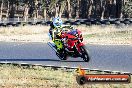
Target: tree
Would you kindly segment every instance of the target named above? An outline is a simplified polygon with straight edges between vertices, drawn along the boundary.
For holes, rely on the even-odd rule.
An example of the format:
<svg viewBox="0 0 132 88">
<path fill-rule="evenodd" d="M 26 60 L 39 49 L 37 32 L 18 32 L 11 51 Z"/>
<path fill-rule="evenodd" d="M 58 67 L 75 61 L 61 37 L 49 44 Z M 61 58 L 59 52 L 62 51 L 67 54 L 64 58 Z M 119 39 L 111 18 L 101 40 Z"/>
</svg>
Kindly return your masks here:
<svg viewBox="0 0 132 88">
<path fill-rule="evenodd" d="M 101 1 L 101 5 L 100 3 L 101 7 L 101 19 L 104 19 L 104 13 L 106 9 L 105 7 L 106 3 L 106 1 L 102 0 Z"/>
<path fill-rule="evenodd" d="M 86 12 L 87 7 L 87 3 L 86 0 L 81 0 L 80 3 L 80 18 L 85 18 L 86 16 L 86 14 L 87 10 Z M 78 11 L 78 13 L 79 13 L 79 12 Z"/>
<path fill-rule="evenodd" d="M 3 4 L 4 3 L 3 0 L 0 0 L 1 5 L 0 8 L 0 21 L 2 18 L 2 16 Z"/>
<path fill-rule="evenodd" d="M 94 0 L 89 0 L 87 4 L 88 4 L 88 8 L 87 17 L 90 18 L 91 18 L 92 14 L 93 1 Z"/>
<path fill-rule="evenodd" d="M 120 18 L 121 14 L 122 6 L 122 2 L 123 4 L 122 0 L 116 0 L 116 18 Z"/>
<path fill-rule="evenodd" d="M 38 18 L 39 14 L 38 13 L 39 4 L 38 6 L 38 0 L 35 0 L 34 3 L 34 9 L 35 7 L 34 14 L 34 18 Z"/>
<path fill-rule="evenodd" d="M 16 6 L 17 0 L 9 0 L 9 18 L 14 18 L 16 9 Z"/>
<path fill-rule="evenodd" d="M 7 0 L 0 0 L 0 21 L 2 18 L 3 14 L 3 10 L 7 13 L 6 14 L 6 17 L 8 17 L 9 11 L 9 1 Z M 6 8 L 8 9 L 5 11 Z M 3 6 L 8 6 L 6 7 Z"/>
<path fill-rule="evenodd" d="M 71 5 L 70 4 L 71 0 L 67 0 L 67 12 L 68 16 L 67 17 L 68 19 L 71 18 Z"/>
<path fill-rule="evenodd" d="M 120 18 L 122 13 L 126 16 L 127 14 L 129 18 L 130 16 L 131 18 L 131 14 L 128 14 L 132 12 L 131 10 L 131 6 L 130 5 L 124 6 L 122 6 L 123 0 L 0 0 L 0 19 L 1 19 L 3 15 L 2 14 L 6 12 L 7 12 L 7 18 L 9 14 L 9 18 L 14 18 L 18 9 L 20 5 L 18 5 L 21 1 L 23 4 L 23 18 L 27 19 L 27 18 L 31 17 L 30 18 L 34 17 L 37 18 L 41 15 L 45 20 L 48 18 L 59 16 L 60 17 L 65 17 L 69 19 L 70 18 L 97 18 L 101 19 L 110 18 Z M 5 7 L 9 8 L 5 11 Z M 6 7 L 5 5 L 6 2 Z M 40 12 L 42 13 L 39 13 Z"/>
<path fill-rule="evenodd" d="M 77 0 L 76 9 L 76 18 L 79 18 L 80 14 L 80 8 L 79 10 L 80 6 L 80 0 Z"/>
<path fill-rule="evenodd" d="M 66 0 L 62 0 L 60 3 L 59 14 L 58 16 L 61 18 L 62 14 L 64 11 L 66 4 Z"/>
<path fill-rule="evenodd" d="M 132 2 L 130 1 L 128 2 L 127 2 L 123 5 L 122 12 L 124 18 L 131 18 L 132 16 Z"/>
<path fill-rule="evenodd" d="M 58 12 L 57 14 L 58 10 L 58 4 L 56 3 L 60 0 L 51 0 L 50 4 L 48 10 L 49 8 L 49 12 L 51 16 L 50 17 L 54 16 L 52 17 L 54 17 L 58 16 Z"/>
<path fill-rule="evenodd" d="M 24 5 L 25 9 L 24 7 L 24 12 L 23 16 L 26 22 L 28 18 L 28 13 L 29 9 L 28 4 L 26 4 Z"/>
<path fill-rule="evenodd" d="M 44 19 L 46 20 L 47 15 L 45 14 L 47 14 L 46 11 L 46 0 L 42 0 L 42 14 Z"/>
</svg>

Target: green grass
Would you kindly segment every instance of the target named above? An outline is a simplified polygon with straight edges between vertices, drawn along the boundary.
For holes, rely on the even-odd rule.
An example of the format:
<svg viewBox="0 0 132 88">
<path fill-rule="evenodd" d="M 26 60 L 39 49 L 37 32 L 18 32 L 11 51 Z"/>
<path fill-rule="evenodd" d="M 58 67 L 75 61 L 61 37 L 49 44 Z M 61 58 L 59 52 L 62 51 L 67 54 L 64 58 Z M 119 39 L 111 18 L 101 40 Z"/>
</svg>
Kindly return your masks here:
<svg viewBox="0 0 132 88">
<path fill-rule="evenodd" d="M 64 69 L 55 70 L 50 68 L 45 68 L 40 66 L 28 67 L 17 66 L 9 65 L 3 64 L 5 65 L 0 65 L 0 85 L 1 87 L 10 88 L 52 88 L 65 88 L 63 87 L 70 88 L 103 88 L 107 87 L 108 88 L 128 88 L 132 87 L 132 83 L 128 84 L 86 84 L 82 86 L 78 85 L 76 81 L 76 74 L 75 70 L 69 72 Z M 97 74 L 99 72 L 88 72 L 87 70 L 87 73 L 93 73 Z"/>
</svg>

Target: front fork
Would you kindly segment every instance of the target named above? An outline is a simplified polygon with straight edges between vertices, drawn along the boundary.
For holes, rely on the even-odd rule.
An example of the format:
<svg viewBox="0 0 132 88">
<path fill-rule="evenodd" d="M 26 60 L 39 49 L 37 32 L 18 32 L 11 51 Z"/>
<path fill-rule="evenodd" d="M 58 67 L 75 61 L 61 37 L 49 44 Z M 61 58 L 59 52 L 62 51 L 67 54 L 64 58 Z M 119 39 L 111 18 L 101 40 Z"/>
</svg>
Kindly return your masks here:
<svg viewBox="0 0 132 88">
<path fill-rule="evenodd" d="M 82 55 L 82 53 L 80 47 L 85 45 L 81 42 L 80 42 L 74 46 L 76 47 L 76 48 L 79 54 Z"/>
</svg>

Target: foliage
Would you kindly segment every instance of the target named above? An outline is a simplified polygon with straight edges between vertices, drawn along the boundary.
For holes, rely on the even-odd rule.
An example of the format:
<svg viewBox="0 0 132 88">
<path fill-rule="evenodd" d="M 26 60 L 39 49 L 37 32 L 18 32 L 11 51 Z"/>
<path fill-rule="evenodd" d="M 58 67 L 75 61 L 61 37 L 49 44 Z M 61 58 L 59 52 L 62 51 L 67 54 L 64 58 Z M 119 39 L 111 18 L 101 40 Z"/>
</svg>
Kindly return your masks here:
<svg viewBox="0 0 132 88">
<path fill-rule="evenodd" d="M 8 18 L 9 17 L 13 17 L 13 18 L 18 16 L 23 15 L 22 18 L 42 18 L 44 17 L 51 18 L 55 16 L 59 16 L 62 17 L 62 16 L 66 18 L 94 18 L 98 19 L 109 18 L 120 18 L 122 13 L 123 13 L 123 17 L 125 17 L 125 15 L 129 15 L 126 17 L 131 17 L 132 15 L 131 7 L 130 4 L 132 4 L 131 0 L 127 5 L 121 6 L 124 4 L 123 0 L 0 0 L 1 12 L 1 17 L 5 17 L 4 15 L 5 13 L 9 14 L 5 16 Z M 9 2 L 9 6 L 5 4 Z M 20 8 L 23 8 L 21 11 Z M 4 4 L 6 5 L 3 5 Z M 6 8 L 8 9 L 5 9 Z M 122 12 L 121 11 L 122 9 Z"/>
<path fill-rule="evenodd" d="M 122 9 L 126 17 L 132 17 L 132 2 L 130 1 L 124 5 Z"/>
</svg>

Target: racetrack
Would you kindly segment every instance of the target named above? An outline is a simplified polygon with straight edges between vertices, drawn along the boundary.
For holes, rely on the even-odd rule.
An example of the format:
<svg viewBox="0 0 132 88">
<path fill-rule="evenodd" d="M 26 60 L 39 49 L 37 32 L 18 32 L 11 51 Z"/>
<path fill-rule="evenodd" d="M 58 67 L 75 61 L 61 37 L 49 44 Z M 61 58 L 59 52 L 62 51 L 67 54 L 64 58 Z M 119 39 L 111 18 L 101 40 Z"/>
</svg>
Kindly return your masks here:
<svg viewBox="0 0 132 88">
<path fill-rule="evenodd" d="M 78 66 L 80 65 L 85 68 L 95 69 L 106 70 L 118 71 L 125 72 L 131 72 L 132 74 L 132 46 L 128 45 L 90 45 L 88 44 L 86 45 L 88 50 L 89 50 L 91 57 L 91 58 L 90 62 L 85 62 L 80 58 L 68 58 L 68 60 L 66 61 L 60 61 L 58 57 L 56 56 L 54 51 L 48 46 L 49 45 L 45 43 L 33 42 L 0 42 L 0 61 L 2 62 L 4 61 L 22 63 L 40 64 L 47 65 L 65 66 L 79 67 Z"/>
</svg>

